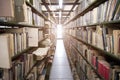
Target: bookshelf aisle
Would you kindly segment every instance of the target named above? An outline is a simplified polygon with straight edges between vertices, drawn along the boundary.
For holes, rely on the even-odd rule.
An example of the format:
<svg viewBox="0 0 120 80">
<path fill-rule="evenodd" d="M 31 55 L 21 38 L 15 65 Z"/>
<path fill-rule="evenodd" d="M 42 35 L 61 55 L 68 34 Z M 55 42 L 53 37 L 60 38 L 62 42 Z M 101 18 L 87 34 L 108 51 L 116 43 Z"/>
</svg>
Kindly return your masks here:
<svg viewBox="0 0 120 80">
<path fill-rule="evenodd" d="M 64 41 L 66 48 L 67 52 L 68 50 L 68 55 L 71 59 L 71 61 L 69 62 L 74 63 L 71 65 L 74 65 L 80 80 L 120 80 L 120 53 L 119 55 L 120 47 L 120 36 L 119 38 L 120 30 L 120 0 L 80 0 L 80 3 L 76 9 L 72 14 L 71 12 L 71 17 L 67 19 L 67 20 L 64 24 L 64 31 L 65 29 L 64 36 Z"/>
<path fill-rule="evenodd" d="M 55 25 L 42 13 L 41 7 L 40 0 L 1 0 L 0 3 L 0 46 L 0 80 L 38 80 L 44 70 L 45 66 L 49 63 L 49 59 L 53 59 L 52 58 L 54 54 L 55 44 L 54 28 L 52 28 L 50 27 Z M 48 25 L 46 29 L 44 30 L 47 24 Z M 48 22 L 49 24 L 45 23 Z"/>
</svg>

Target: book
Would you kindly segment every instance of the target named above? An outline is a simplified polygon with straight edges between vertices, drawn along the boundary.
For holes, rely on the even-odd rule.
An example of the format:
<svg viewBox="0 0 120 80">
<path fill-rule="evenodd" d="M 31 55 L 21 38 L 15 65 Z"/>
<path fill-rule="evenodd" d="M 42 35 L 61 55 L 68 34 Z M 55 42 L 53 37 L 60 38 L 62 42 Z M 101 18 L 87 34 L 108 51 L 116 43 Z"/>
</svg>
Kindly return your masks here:
<svg viewBox="0 0 120 80">
<path fill-rule="evenodd" d="M 27 76 L 26 80 L 37 80 L 37 67 L 34 67 L 30 74 Z"/>
<path fill-rule="evenodd" d="M 113 17 L 116 17 L 116 12 L 118 16 L 119 15 L 118 12 L 119 12 L 120 2 L 119 0 L 117 0 L 116 3 L 115 7 L 114 8 L 113 14 L 112 15 L 112 19 L 110 20 L 117 20 Z"/>
<path fill-rule="evenodd" d="M 39 42 L 44 39 L 44 36 L 43 31 L 39 30 L 38 32 L 38 36 Z"/>
<path fill-rule="evenodd" d="M 27 28 L 26 32 L 28 33 L 28 47 L 37 47 L 38 45 L 38 29 L 36 28 Z"/>
<path fill-rule="evenodd" d="M 1 12 L 0 13 L 0 17 L 14 17 L 14 8 L 13 4 L 14 6 L 14 1 L 12 0 L 1 0 L 0 4 L 0 8 Z"/>
<path fill-rule="evenodd" d="M 113 30 L 113 34 L 114 44 L 114 54 L 119 57 L 120 57 L 120 30 Z"/>
<path fill-rule="evenodd" d="M 97 16 L 98 12 L 97 10 L 99 9 L 95 8 L 94 7 L 93 12 L 94 14 L 92 19 L 93 23 L 92 21 L 93 24 L 98 22 L 97 18 L 98 20 Z"/>
<path fill-rule="evenodd" d="M 113 20 L 119 20 L 120 18 L 120 5 L 118 5 L 118 7 L 114 16 Z M 119 1 L 120 0 L 118 0 L 118 1 Z"/>
<path fill-rule="evenodd" d="M 101 49 L 104 49 L 103 39 L 102 32 L 102 28 L 100 26 L 96 26 L 96 46 Z"/>
<path fill-rule="evenodd" d="M 15 21 L 20 23 L 21 22 L 27 22 L 28 21 L 27 14 L 27 6 L 25 2 L 25 0 L 14 0 L 14 7 L 15 17 Z"/>
<path fill-rule="evenodd" d="M 113 74 L 111 78 L 113 79 L 111 80 L 119 80 L 120 78 L 119 74 L 120 76 L 120 66 L 113 66 L 113 67 L 111 71 L 112 75 Z"/>
<path fill-rule="evenodd" d="M 33 15 L 32 10 L 28 5 L 27 8 L 27 12 L 28 22 L 29 24 L 33 24 L 33 20 L 32 13 Z"/>
<path fill-rule="evenodd" d="M 28 54 L 27 56 L 26 54 L 25 66 L 25 75 L 27 75 L 27 74 L 34 64 L 35 62 L 33 55 L 34 54 Z"/>
<path fill-rule="evenodd" d="M 11 68 L 11 58 L 14 53 L 14 49 L 13 38 L 13 34 L 1 34 L 0 37 L 0 46 L 1 44 L 0 49 L 0 55 L 1 53 L 0 60 L 0 67 L 3 68 L 7 68 L 7 69 Z M 3 61 L 4 61 L 4 62 L 3 63 Z"/>
<path fill-rule="evenodd" d="M 5 33 L 9 33 L 13 34 L 14 40 L 13 38 L 14 42 L 13 45 L 14 43 L 14 52 L 13 56 L 26 49 L 27 48 L 27 44 L 28 40 L 27 42 L 27 36 L 26 29 L 25 28 L 13 29 L 9 28 L 11 29 L 7 29 L 6 28 Z"/>
<path fill-rule="evenodd" d="M 49 48 L 50 47 L 47 47 L 43 48 L 39 48 L 32 53 L 35 54 L 37 58 L 37 60 L 41 60 L 42 59 L 47 55 Z"/>
<path fill-rule="evenodd" d="M 111 21 L 112 19 L 113 14 L 112 16 L 113 12 L 114 14 L 115 7 L 117 3 L 117 0 L 112 0 L 112 3 L 110 7 L 110 11 L 108 21 Z"/>
</svg>

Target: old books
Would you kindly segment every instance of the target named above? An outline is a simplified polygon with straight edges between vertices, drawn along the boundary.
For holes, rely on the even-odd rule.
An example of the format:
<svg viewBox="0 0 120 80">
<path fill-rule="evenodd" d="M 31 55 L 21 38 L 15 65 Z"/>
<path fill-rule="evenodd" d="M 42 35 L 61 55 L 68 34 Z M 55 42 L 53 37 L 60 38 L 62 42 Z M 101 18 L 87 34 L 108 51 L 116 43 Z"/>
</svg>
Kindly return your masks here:
<svg viewBox="0 0 120 80">
<path fill-rule="evenodd" d="M 9 33 L 13 34 L 13 38 L 14 42 L 13 40 L 14 48 L 14 52 L 12 56 L 14 56 L 26 49 L 28 46 L 27 42 L 28 44 L 27 38 L 27 34 L 25 28 L 20 28 L 18 29 L 6 29 L 5 32 L 8 33 Z"/>
<path fill-rule="evenodd" d="M 0 8 L 1 12 L 0 13 L 0 17 L 14 17 L 14 1 L 12 0 L 1 0 L 0 4 Z"/>
<path fill-rule="evenodd" d="M 0 49 L 0 56 L 1 54 L 0 59 L 0 67 L 3 68 L 7 68 L 7 69 L 11 68 L 11 58 L 14 53 L 14 49 L 13 38 L 13 34 L 4 34 L 0 35 L 0 46 L 1 44 Z M 3 63 L 3 61 L 4 61 L 4 62 Z"/>
<path fill-rule="evenodd" d="M 35 51 L 32 53 L 36 55 L 36 59 L 39 60 L 43 59 L 47 54 L 49 49 L 49 47 L 44 47 L 46 48 L 39 48 Z"/>
<path fill-rule="evenodd" d="M 27 28 L 28 36 L 28 46 L 31 47 L 37 47 L 38 45 L 38 29 L 36 28 Z"/>
<path fill-rule="evenodd" d="M 119 57 L 120 57 L 120 30 L 113 30 L 113 34 L 114 42 L 114 54 Z"/>
<path fill-rule="evenodd" d="M 27 7 L 25 1 L 26 0 L 14 0 L 15 2 L 15 7 L 14 5 L 15 10 L 14 8 L 15 12 L 15 21 L 18 22 L 27 22 Z"/>
</svg>

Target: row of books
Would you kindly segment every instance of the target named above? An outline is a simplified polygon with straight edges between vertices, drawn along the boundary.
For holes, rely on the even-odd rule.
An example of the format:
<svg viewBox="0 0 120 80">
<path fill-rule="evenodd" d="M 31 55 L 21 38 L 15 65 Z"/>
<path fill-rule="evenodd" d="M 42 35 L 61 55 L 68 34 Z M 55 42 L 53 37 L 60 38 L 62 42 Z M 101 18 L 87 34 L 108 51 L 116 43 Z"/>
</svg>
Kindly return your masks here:
<svg viewBox="0 0 120 80">
<path fill-rule="evenodd" d="M 83 62 L 81 62 L 84 59 L 82 57 L 80 57 L 80 55 L 78 55 L 78 53 L 71 47 L 70 51 L 71 50 L 71 53 L 72 55 L 71 55 L 73 57 L 73 61 L 74 61 L 76 68 L 78 72 L 78 74 L 81 74 L 79 75 L 80 76 L 80 79 L 85 80 L 88 78 L 86 76 L 89 71 L 88 72 L 86 67 L 82 64 Z M 90 80 L 94 80 L 95 79 L 96 80 L 96 78 L 98 78 L 98 77 L 95 77 L 96 75 L 94 75 L 95 73 L 93 74 L 91 73 L 90 74 L 94 75 L 94 77 L 93 76 L 91 76 L 91 79 L 89 78 Z M 78 45 L 76 44 L 77 42 L 75 41 L 75 42 L 72 42 L 72 44 L 74 44 L 74 45 Z M 85 60 L 84 61 L 86 63 Z M 81 65 L 79 63 L 81 63 Z M 88 68 L 90 68 L 90 66 Z M 92 70 L 91 68 L 90 70 Z M 81 69 L 83 69 L 81 70 Z M 71 43 L 70 43 L 71 44 Z M 69 47 L 70 48 L 70 47 Z M 82 60 L 81 59 L 82 59 Z M 82 67 L 83 66 L 83 67 Z"/>
<path fill-rule="evenodd" d="M 88 77 L 90 80 L 94 80 L 90 77 L 93 77 L 90 75 L 88 75 L 93 73 L 91 72 L 95 72 L 91 70 L 90 65 L 88 65 L 88 64 L 84 59 L 85 57 L 86 58 L 87 61 L 94 66 L 94 67 L 97 71 L 99 75 L 100 75 L 106 80 L 119 80 L 120 78 L 120 66 L 118 65 L 114 65 L 110 63 L 107 62 L 104 57 L 99 54 L 101 52 L 99 52 L 95 50 L 91 49 L 83 44 L 84 43 L 74 41 L 71 39 L 70 38 L 71 44 L 73 44 L 78 49 L 81 55 L 82 54 L 84 57 L 84 58 L 82 58 L 79 54 L 79 53 L 77 53 L 72 47 L 71 50 L 73 55 L 72 56 L 76 61 L 75 60 L 76 64 L 76 67 L 83 68 L 82 69 L 86 74 L 86 75 L 83 75 L 82 79 L 83 80 L 86 80 L 84 79 L 83 78 L 86 78 L 86 76 L 87 75 L 87 79 Z M 95 77 L 99 80 L 98 76 L 94 73 L 93 74 L 95 74 Z M 78 68 L 76 69 L 80 70 Z M 81 73 L 80 75 L 82 76 Z"/>
<path fill-rule="evenodd" d="M 40 12 L 42 12 L 41 0 L 26 0 L 29 2 Z"/>
<path fill-rule="evenodd" d="M 13 62 L 12 63 L 12 67 L 9 69 L 2 68 L 0 72 L 1 76 L 0 79 L 3 80 L 23 80 L 25 78 L 25 74 L 29 71 L 27 70 L 30 69 L 30 68 L 33 64 L 34 63 L 33 59 L 33 55 L 31 54 L 23 54 L 25 55 L 21 55 L 21 57 L 17 60 Z"/>
<path fill-rule="evenodd" d="M 45 61 L 39 62 L 41 60 L 40 58 L 38 62 L 35 55 L 36 54 L 32 54 L 36 52 L 35 51 L 33 51 L 29 53 L 25 53 L 20 56 L 17 60 L 13 61 L 11 65 L 12 67 L 8 69 L 2 68 L 0 70 L 0 80 L 25 80 L 23 79 L 28 80 L 37 80 L 37 79 L 42 73 L 45 66 Z M 46 53 L 40 53 L 44 51 L 40 51 L 39 54 L 39 58 L 40 56 L 42 57 L 46 57 L 44 56 L 42 55 Z"/>
<path fill-rule="evenodd" d="M 30 9 L 32 8 L 28 6 L 27 5 L 25 0 L 11 0 L 13 1 L 9 0 L 10 1 L 6 0 L 2 0 L 0 6 L 1 11 L 0 16 L 0 20 L 3 21 L 9 21 L 21 23 L 26 24 L 30 24 L 42 27 L 44 26 L 44 19 L 42 17 L 32 11 L 34 10 Z M 35 8 L 36 9 L 41 12 L 41 8 L 40 1 L 38 0 L 30 0 L 29 4 L 31 2 Z M 4 9 L 5 8 L 7 9 Z"/>
<path fill-rule="evenodd" d="M 27 39 L 28 35 L 25 30 L 25 28 L 21 28 L 19 29 L 7 29 L 6 28 L 5 33 L 1 34 L 2 37 L 2 35 L 7 36 L 3 34 L 10 34 L 14 37 L 11 37 L 11 40 L 8 40 L 8 42 L 12 42 L 14 44 L 10 45 L 9 44 L 7 45 L 11 46 L 12 49 L 12 45 L 13 47 L 12 51 L 13 50 L 15 51 L 11 54 L 14 54 L 11 56 L 15 56 L 13 55 L 17 54 L 22 51 L 28 47 L 27 42 L 28 44 Z M 4 43 L 4 42 L 3 41 L 3 43 Z"/>
<path fill-rule="evenodd" d="M 94 26 L 97 28 L 86 28 L 72 29 L 67 32 L 72 35 L 73 36 L 74 36 L 79 39 L 87 43 L 92 44 L 92 45 L 97 47 L 103 50 L 105 50 L 109 52 L 114 54 L 115 55 L 119 57 L 119 36 L 120 30 L 118 29 L 104 28 L 106 27 L 102 28 L 100 27 L 102 26 Z"/>
<path fill-rule="evenodd" d="M 71 16 L 70 19 L 71 19 L 75 16 L 81 12 L 86 8 L 92 3 L 96 0 L 80 0 L 79 3 L 80 3 L 76 9 L 75 8 L 74 12 L 73 12 L 69 15 Z"/>
<path fill-rule="evenodd" d="M 76 27 L 89 25 L 97 23 L 100 23 L 106 21 L 107 22 L 108 21 L 112 21 L 119 20 L 120 16 L 119 14 L 120 12 L 120 4 L 119 6 L 120 2 L 119 0 L 109 0 L 104 3 L 95 8 L 91 11 L 88 12 L 82 16 L 81 16 L 72 22 L 67 25 L 71 25 L 71 27 Z M 84 9 L 83 6 L 80 10 L 76 9 L 76 11 L 83 11 L 81 9 Z M 74 13 L 75 15 L 78 13 Z M 82 0 L 85 1 L 87 0 Z"/>
<path fill-rule="evenodd" d="M 76 65 L 74 64 L 76 64 L 75 60 L 73 56 L 75 55 L 71 53 L 72 49 L 70 48 L 72 47 L 69 41 L 70 40 L 66 40 L 69 39 L 68 36 L 63 36 L 67 38 L 64 38 L 65 47 L 68 58 L 70 65 L 71 70 L 73 75 L 73 78 L 76 80 L 80 80 L 79 76 L 78 69 L 76 69 Z M 81 75 L 81 74 L 80 73 L 80 75 Z"/>
<path fill-rule="evenodd" d="M 73 47 L 73 46 L 74 45 L 71 45 L 73 44 L 77 42 L 73 42 L 71 39 L 70 40 L 69 38 L 70 42 L 71 46 L 69 46 L 70 53 L 69 51 L 69 53 L 71 57 L 71 59 L 73 62 L 75 66 L 77 73 L 79 76 L 81 80 L 100 80 L 100 79 L 96 74 L 92 68 L 91 68 L 89 64 L 87 64 L 87 63 L 79 54 Z M 73 43 L 71 44 L 71 42 L 71 40 L 72 42 Z M 68 40 L 66 41 L 68 42 Z M 75 45 L 76 45 L 77 44 L 75 44 Z M 89 75 L 90 74 L 92 75 Z"/>
<path fill-rule="evenodd" d="M 37 80 L 37 67 L 34 67 L 31 72 L 26 79 L 27 80 Z"/>
<path fill-rule="evenodd" d="M 36 28 L 18 28 L 14 29 L 6 29 L 5 28 L 4 33 L 0 34 L 0 46 L 1 44 L 0 49 L 1 56 L 0 59 L 0 67 L 3 68 L 10 68 L 11 66 L 11 61 L 12 57 L 13 57 L 19 54 L 23 51 L 29 48 L 30 47 L 38 47 L 38 45 L 39 41 L 43 40 L 44 36 L 43 37 L 43 33 L 42 31 L 38 31 L 38 29 Z M 4 63 L 2 62 L 4 59 L 5 61 Z M 4 49 L 3 47 L 4 45 Z"/>
</svg>

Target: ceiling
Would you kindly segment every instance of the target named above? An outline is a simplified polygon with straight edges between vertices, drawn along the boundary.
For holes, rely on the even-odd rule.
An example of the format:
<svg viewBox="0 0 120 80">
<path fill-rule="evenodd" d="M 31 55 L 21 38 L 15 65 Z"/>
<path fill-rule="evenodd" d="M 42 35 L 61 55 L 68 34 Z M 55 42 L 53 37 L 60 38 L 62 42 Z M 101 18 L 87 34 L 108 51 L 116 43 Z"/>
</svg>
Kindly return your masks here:
<svg viewBox="0 0 120 80">
<path fill-rule="evenodd" d="M 63 0 L 63 8 L 61 9 L 59 9 L 59 0 L 41 0 L 42 9 L 44 13 L 50 14 L 50 16 L 54 18 L 55 21 L 58 25 L 59 21 L 59 12 L 61 11 L 62 12 L 61 19 L 61 23 L 64 22 L 65 22 L 66 18 L 69 17 L 70 13 L 73 12 L 73 11 L 78 4 L 79 4 L 79 0 Z"/>
</svg>

